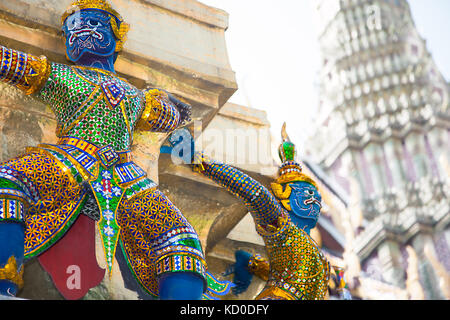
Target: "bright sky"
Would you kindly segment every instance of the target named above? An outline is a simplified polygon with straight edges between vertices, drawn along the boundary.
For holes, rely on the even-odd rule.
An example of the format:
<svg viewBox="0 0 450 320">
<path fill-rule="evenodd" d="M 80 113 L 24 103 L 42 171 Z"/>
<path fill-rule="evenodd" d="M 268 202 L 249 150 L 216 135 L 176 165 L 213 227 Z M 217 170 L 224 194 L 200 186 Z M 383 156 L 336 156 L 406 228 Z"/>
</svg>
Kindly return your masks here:
<svg viewBox="0 0 450 320">
<path fill-rule="evenodd" d="M 206 4 L 229 12 L 229 27 L 225 34 L 231 66 L 236 73 L 239 90 L 231 97 L 230 102 L 265 110 L 268 115 L 274 137 L 279 139 L 282 123 L 286 120 L 288 132 L 291 138 L 301 149 L 311 129 L 309 125 L 313 120 L 318 104 L 317 73 L 320 68 L 320 56 L 313 17 L 312 0 L 199 0 Z M 450 81 L 450 44 L 449 40 L 450 24 L 450 0 L 409 0 L 418 31 L 427 41 L 428 47 L 445 78 Z"/>
</svg>

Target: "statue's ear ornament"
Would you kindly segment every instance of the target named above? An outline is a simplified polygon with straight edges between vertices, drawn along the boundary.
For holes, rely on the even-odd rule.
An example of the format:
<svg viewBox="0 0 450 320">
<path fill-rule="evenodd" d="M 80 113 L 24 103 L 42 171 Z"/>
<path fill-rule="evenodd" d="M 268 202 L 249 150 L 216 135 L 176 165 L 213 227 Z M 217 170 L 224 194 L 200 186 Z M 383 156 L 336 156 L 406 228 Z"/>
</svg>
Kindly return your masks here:
<svg viewBox="0 0 450 320">
<path fill-rule="evenodd" d="M 115 18 L 111 16 L 111 25 L 114 33 L 117 39 L 116 49 L 115 52 L 120 52 L 123 48 L 124 44 L 126 40 L 126 36 L 128 32 L 130 27 L 128 23 L 123 22 L 118 26 Z"/>
<path fill-rule="evenodd" d="M 274 195 L 277 199 L 287 199 L 289 198 L 292 191 L 291 187 L 288 185 L 287 184 L 283 191 L 283 187 L 281 184 L 277 183 L 273 182 L 275 183 L 271 183 L 271 188 Z"/>
<path fill-rule="evenodd" d="M 271 189 L 273 194 L 281 203 L 286 210 L 291 211 L 290 201 L 289 198 L 291 194 L 292 190 L 290 186 L 288 185 L 285 186 L 284 191 L 283 189 L 283 185 L 274 182 L 272 183 L 271 184 Z"/>
</svg>

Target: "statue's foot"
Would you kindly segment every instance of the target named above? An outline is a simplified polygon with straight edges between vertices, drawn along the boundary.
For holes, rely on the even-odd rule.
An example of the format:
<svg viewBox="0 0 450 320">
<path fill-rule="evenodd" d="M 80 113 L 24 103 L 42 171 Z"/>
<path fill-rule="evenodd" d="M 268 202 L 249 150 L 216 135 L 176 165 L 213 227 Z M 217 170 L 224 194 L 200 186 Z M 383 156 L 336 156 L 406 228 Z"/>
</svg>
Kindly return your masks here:
<svg viewBox="0 0 450 320">
<path fill-rule="evenodd" d="M 6 296 L 9 297 L 14 297 L 17 295 L 18 291 L 18 286 L 12 282 L 7 280 L 0 280 L 0 295 Z"/>
</svg>

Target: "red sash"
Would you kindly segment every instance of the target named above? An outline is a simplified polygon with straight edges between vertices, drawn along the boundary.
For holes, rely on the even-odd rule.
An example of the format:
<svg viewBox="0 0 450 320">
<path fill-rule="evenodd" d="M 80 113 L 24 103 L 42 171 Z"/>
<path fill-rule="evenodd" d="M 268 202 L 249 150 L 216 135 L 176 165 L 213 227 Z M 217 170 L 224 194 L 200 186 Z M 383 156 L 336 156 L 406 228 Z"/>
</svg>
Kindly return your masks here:
<svg viewBox="0 0 450 320">
<path fill-rule="evenodd" d="M 105 273 L 105 269 L 100 268 L 97 262 L 95 252 L 95 221 L 86 216 L 81 214 L 74 223 L 69 230 L 56 244 L 39 256 L 39 261 L 45 271 L 49 273 L 58 291 L 68 300 L 76 300 L 81 298 L 92 288 L 98 285 L 103 280 Z"/>
</svg>

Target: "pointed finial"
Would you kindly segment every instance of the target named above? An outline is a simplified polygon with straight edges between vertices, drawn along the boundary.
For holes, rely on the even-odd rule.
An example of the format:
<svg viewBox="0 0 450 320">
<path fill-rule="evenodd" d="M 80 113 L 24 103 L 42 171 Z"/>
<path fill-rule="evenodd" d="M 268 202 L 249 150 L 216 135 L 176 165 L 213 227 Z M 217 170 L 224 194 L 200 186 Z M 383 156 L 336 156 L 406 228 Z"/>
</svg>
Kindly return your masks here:
<svg viewBox="0 0 450 320">
<path fill-rule="evenodd" d="M 291 141 L 287 133 L 286 128 L 286 122 L 284 122 L 282 127 L 281 134 L 283 142 Z"/>
<path fill-rule="evenodd" d="M 295 161 L 296 153 L 296 148 L 294 143 L 292 143 L 287 133 L 286 128 L 286 122 L 284 122 L 281 130 L 282 142 L 279 147 L 279 155 L 282 162 L 283 163 L 287 161 Z"/>
</svg>

